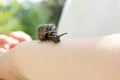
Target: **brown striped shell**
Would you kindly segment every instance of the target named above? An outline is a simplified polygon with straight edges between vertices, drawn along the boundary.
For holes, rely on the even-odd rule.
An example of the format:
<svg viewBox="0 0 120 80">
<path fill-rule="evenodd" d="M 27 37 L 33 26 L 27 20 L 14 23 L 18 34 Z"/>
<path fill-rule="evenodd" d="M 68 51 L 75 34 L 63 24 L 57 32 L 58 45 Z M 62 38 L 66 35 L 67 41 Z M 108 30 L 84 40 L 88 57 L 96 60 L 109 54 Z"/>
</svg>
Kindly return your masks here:
<svg viewBox="0 0 120 80">
<path fill-rule="evenodd" d="M 48 35 L 52 33 L 56 33 L 56 26 L 53 24 L 44 24 L 40 26 L 38 30 L 38 36 L 41 41 L 46 40 L 47 40 L 47 35 Z"/>
</svg>

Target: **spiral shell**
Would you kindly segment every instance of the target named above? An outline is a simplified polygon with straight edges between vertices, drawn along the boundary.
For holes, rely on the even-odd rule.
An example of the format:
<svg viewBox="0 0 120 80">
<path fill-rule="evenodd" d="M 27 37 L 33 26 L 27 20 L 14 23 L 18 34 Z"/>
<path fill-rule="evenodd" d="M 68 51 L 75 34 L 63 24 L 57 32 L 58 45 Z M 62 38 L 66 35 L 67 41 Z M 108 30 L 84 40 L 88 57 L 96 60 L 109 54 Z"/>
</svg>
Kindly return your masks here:
<svg viewBox="0 0 120 80">
<path fill-rule="evenodd" d="M 51 34 L 52 33 L 56 33 L 56 26 L 53 24 L 44 24 L 40 26 L 38 30 L 38 36 L 41 41 L 46 40 L 48 40 L 47 36 Z"/>
</svg>

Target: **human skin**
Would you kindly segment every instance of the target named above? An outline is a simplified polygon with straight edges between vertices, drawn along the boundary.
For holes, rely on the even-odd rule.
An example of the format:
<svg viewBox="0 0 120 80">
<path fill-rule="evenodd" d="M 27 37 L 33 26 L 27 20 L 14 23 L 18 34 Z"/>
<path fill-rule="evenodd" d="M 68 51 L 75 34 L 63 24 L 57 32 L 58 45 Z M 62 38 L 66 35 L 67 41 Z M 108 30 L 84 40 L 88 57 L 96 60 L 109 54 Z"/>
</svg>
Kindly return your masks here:
<svg viewBox="0 0 120 80">
<path fill-rule="evenodd" d="M 20 31 L 13 31 L 15 32 L 11 32 L 7 35 L 3 34 L 0 34 L 0 54 L 2 54 L 10 49 L 14 48 L 15 46 L 24 41 L 31 41 L 32 39 L 29 35 L 24 32 Z"/>
<path fill-rule="evenodd" d="M 113 34 L 115 35 L 104 36 L 104 37 L 77 39 L 62 39 L 61 42 L 56 44 L 56 43 L 49 41 L 44 42 L 36 41 L 31 41 L 23 43 L 19 45 L 2 56 L 1 55 L 1 59 L 4 55 L 4 60 L 5 60 L 7 65 L 8 65 L 10 70 L 14 76 L 15 77 L 19 78 L 19 80 L 120 80 L 120 34 Z M 6 70 L 8 69 L 7 67 Z"/>
<path fill-rule="evenodd" d="M 11 32 L 7 35 L 3 34 L 0 34 L 0 80 L 18 80 L 17 77 L 14 76 L 8 68 L 9 68 L 8 63 L 6 60 L 6 56 L 5 52 L 6 52 L 11 49 L 18 45 L 20 43 L 24 41 L 31 41 L 32 39 L 29 35 L 21 31 L 13 31 L 15 32 Z"/>
</svg>

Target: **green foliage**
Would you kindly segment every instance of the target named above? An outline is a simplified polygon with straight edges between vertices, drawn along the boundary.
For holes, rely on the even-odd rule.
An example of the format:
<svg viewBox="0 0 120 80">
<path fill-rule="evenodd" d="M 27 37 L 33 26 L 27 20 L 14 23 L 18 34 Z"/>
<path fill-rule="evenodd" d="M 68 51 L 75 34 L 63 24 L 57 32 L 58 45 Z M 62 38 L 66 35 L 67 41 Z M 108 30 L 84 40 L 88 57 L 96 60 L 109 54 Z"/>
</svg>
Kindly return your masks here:
<svg viewBox="0 0 120 80">
<path fill-rule="evenodd" d="M 51 0 L 43 1 L 39 3 L 33 3 L 28 0 L 25 0 L 24 3 L 21 4 L 16 1 L 18 0 L 11 0 L 11 2 L 7 5 L 2 4 L 4 3 L 0 3 L 0 33 L 4 33 L 6 34 L 10 32 L 11 31 L 21 30 L 25 32 L 30 35 L 33 39 L 37 39 L 37 31 L 38 27 L 40 24 L 53 23 L 56 25 L 58 24 L 59 19 L 63 5 L 59 4 L 59 1 L 63 1 L 63 2 L 66 0 Z"/>
</svg>

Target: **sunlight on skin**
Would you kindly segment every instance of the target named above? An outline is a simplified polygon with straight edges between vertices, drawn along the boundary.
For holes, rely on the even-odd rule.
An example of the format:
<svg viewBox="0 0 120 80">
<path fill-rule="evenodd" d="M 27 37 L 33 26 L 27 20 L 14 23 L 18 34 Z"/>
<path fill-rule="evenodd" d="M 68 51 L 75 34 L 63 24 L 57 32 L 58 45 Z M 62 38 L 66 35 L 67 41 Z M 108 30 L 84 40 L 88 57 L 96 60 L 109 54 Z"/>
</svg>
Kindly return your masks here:
<svg viewBox="0 0 120 80">
<path fill-rule="evenodd" d="M 114 48 L 117 48 L 117 47 L 115 47 L 111 49 L 112 46 L 119 46 L 120 45 L 120 34 L 114 34 L 109 36 L 105 36 L 105 37 L 103 37 L 99 40 L 99 42 L 97 43 L 98 46 L 101 46 L 102 45 L 102 47 L 98 47 L 102 49 L 106 49 L 106 48 L 110 50 L 114 49 Z M 119 47 L 118 48 L 119 48 Z"/>
</svg>

